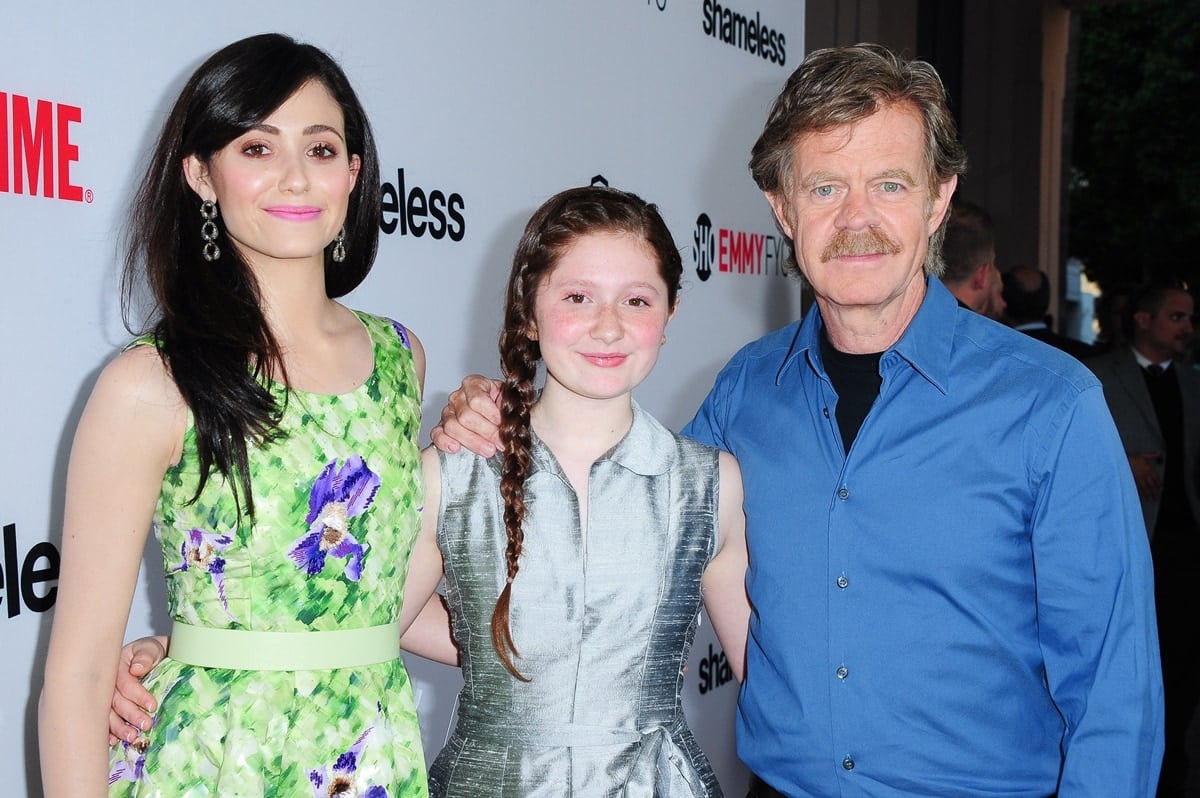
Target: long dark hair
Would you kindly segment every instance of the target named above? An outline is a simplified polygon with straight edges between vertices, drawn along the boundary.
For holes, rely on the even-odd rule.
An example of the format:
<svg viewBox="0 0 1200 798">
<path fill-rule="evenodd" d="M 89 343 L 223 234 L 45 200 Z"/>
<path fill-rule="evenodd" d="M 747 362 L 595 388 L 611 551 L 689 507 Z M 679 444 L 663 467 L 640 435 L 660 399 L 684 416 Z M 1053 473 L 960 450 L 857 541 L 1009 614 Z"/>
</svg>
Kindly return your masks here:
<svg viewBox="0 0 1200 798">
<path fill-rule="evenodd" d="M 495 606 L 491 621 L 491 634 L 494 648 L 505 666 L 515 678 L 528 681 L 515 667 L 511 657 L 520 656 L 513 641 L 510 622 L 511 585 L 518 572 L 524 537 L 523 524 L 526 513 L 525 484 L 531 465 L 531 430 L 530 413 L 536 397 L 535 380 L 541 354 L 538 342 L 531 337 L 537 293 L 543 281 L 569 247 L 580 237 L 595 233 L 627 233 L 641 238 L 654 253 L 668 290 L 668 307 L 674 308 L 682 276 L 682 260 L 673 239 L 657 208 L 634 194 L 601 186 L 566 189 L 548 200 L 530 217 L 516 249 L 506 293 L 505 316 L 499 343 L 503 380 L 500 398 L 502 418 L 500 429 L 502 462 L 501 491 L 507 540 L 505 555 L 507 580 Z"/>
<path fill-rule="evenodd" d="M 155 304 L 151 329 L 159 351 L 194 419 L 200 470 L 197 499 L 215 468 L 230 484 L 239 510 L 253 516 L 254 506 L 247 464 L 247 442 L 266 442 L 274 437 L 284 409 L 268 389 L 267 378 L 287 379 L 279 346 L 264 317 L 258 284 L 246 261 L 233 246 L 221 246 L 221 257 L 209 263 L 202 258 L 200 199 L 187 183 L 182 163 L 190 155 L 209 165 L 213 156 L 237 137 L 257 126 L 306 83 L 316 80 L 328 90 L 343 111 L 348 154 L 359 156 L 361 163 L 356 186 L 349 199 L 345 227 L 345 260 L 333 263 L 329 246 L 324 254 L 326 295 L 339 298 L 360 284 L 370 270 L 378 246 L 379 160 L 367 116 L 341 67 L 323 50 L 279 34 L 263 34 L 237 41 L 212 54 L 191 76 L 168 116 L 131 207 L 122 284 L 122 307 L 127 328 L 136 291 L 144 279 Z"/>
</svg>

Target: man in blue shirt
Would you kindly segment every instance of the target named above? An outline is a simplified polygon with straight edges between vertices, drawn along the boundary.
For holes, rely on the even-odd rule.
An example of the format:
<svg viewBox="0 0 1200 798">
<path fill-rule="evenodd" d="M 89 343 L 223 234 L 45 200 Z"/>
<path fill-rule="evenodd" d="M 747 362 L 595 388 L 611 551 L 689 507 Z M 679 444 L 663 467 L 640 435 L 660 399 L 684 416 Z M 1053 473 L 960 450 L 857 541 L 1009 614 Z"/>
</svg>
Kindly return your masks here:
<svg viewBox="0 0 1200 798">
<path fill-rule="evenodd" d="M 749 344 L 730 361 L 685 433 L 734 453 L 743 468 L 750 566 L 746 584 L 754 607 L 737 721 L 738 756 L 756 773 L 751 796 L 1057 796 L 1061 798 L 1153 796 L 1162 752 L 1162 701 L 1148 544 L 1130 471 L 1097 380 L 1073 358 L 960 307 L 937 279 L 946 209 L 966 162 L 940 80 L 929 64 L 901 60 L 879 46 L 814 51 L 796 70 L 777 99 L 751 158 L 751 170 L 816 297 L 816 310 L 801 321 Z M 486 425 L 460 418 L 451 427 L 468 444 Z M 460 395 L 445 420 L 470 403 Z"/>
</svg>

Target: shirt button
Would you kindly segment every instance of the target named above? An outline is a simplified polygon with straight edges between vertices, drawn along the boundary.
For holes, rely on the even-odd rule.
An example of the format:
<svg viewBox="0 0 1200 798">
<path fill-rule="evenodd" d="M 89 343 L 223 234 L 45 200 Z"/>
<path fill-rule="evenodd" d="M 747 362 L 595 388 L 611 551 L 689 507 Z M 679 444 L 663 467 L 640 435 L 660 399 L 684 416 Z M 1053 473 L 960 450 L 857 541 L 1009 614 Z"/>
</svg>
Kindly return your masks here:
<svg viewBox="0 0 1200 798">
<path fill-rule="evenodd" d="M 847 755 L 842 761 L 842 767 L 847 771 L 852 771 L 855 766 L 855 762 L 851 756 Z"/>
<path fill-rule="evenodd" d="M 841 680 L 847 679 L 848 674 L 848 670 L 845 666 L 841 666 L 837 668 L 836 673 L 837 677 Z"/>
<path fill-rule="evenodd" d="M 826 407 L 824 408 L 823 409 L 823 415 L 827 420 L 830 416 L 829 411 L 827 407 Z"/>
<path fill-rule="evenodd" d="M 849 584 L 848 578 L 844 575 L 839 575 L 836 581 L 837 586 L 843 589 L 847 588 Z"/>
<path fill-rule="evenodd" d="M 845 500 L 849 498 L 850 492 L 846 487 L 842 487 L 838 492 L 839 499 Z"/>
</svg>

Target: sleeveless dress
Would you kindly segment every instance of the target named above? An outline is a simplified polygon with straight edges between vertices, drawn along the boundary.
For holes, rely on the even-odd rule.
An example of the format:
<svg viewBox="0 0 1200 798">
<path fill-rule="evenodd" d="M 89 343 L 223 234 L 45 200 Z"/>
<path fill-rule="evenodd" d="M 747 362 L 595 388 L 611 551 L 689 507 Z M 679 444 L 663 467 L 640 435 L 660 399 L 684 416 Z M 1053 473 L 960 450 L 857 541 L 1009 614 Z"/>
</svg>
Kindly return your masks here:
<svg viewBox="0 0 1200 798">
<path fill-rule="evenodd" d="M 287 402 L 281 426 L 284 438 L 248 449 L 256 518 L 239 523 L 231 491 L 215 470 L 197 502 L 190 503 L 198 478 L 195 431 L 189 418 L 180 463 L 167 471 L 153 522 L 164 556 L 170 616 L 182 623 L 221 629 L 298 632 L 361 628 L 392 623 L 399 617 L 408 559 L 418 531 L 423 492 L 417 437 L 420 425 L 419 385 L 406 329 L 391 320 L 357 313 L 374 345 L 375 368 L 364 384 L 346 395 L 320 395 L 271 386 L 278 400 Z M 193 796 L 305 798 L 351 795 L 365 798 L 427 796 L 426 774 L 412 691 L 401 659 L 358 668 L 305 671 L 267 671 L 196 667 L 167 658 L 144 681 L 159 703 L 154 727 L 136 743 L 115 746 L 110 763 L 110 796 Z"/>
<path fill-rule="evenodd" d="M 460 693 L 456 729 L 430 769 L 430 792 L 436 798 L 607 796 L 674 798 L 722 795 L 715 776 L 685 721 L 681 703 L 682 670 L 692 643 L 701 604 L 701 576 L 715 549 L 717 527 L 718 451 L 674 435 L 635 405 L 633 426 L 623 440 L 590 468 L 587 537 L 581 535 L 577 496 L 548 448 L 534 435 L 531 472 L 526 481 L 527 516 L 523 551 L 511 595 L 511 627 L 519 655 L 513 663 L 530 682 L 517 681 L 502 665 L 492 646 L 489 618 L 505 582 L 503 507 L 499 491 L 499 457 L 487 460 L 466 452 L 441 456 L 441 502 L 438 529 L 454 636 L 461 650 L 464 688 Z"/>
</svg>

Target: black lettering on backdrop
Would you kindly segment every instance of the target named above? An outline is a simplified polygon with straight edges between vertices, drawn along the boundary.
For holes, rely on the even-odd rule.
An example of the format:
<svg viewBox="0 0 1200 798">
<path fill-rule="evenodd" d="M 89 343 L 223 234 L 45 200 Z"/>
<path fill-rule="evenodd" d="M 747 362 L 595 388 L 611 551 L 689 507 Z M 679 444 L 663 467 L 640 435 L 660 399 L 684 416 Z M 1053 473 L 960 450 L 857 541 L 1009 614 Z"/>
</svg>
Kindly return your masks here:
<svg viewBox="0 0 1200 798">
<path fill-rule="evenodd" d="M 761 19 L 761 12 L 757 11 L 750 17 L 721 4 L 718 0 L 704 0 L 702 8 L 702 29 L 704 34 L 732 46 L 781 66 L 786 65 L 786 38 L 784 34 L 764 24 Z"/>
<path fill-rule="evenodd" d="M 6 524 L 3 528 L 2 555 L 0 562 L 0 605 L 7 601 L 7 618 L 13 618 L 21 613 L 22 603 L 33 612 L 41 613 L 50 609 L 56 603 L 57 585 L 51 586 L 43 592 L 36 591 L 35 586 L 46 582 L 57 581 L 59 575 L 60 555 L 55 546 L 46 540 L 33 545 L 23 558 L 18 555 L 15 524 Z"/>
<path fill-rule="evenodd" d="M 421 237 L 428 234 L 437 241 L 447 237 L 456 242 L 462 240 L 465 234 L 465 201 L 460 193 L 448 193 L 435 189 L 428 192 L 420 186 L 407 187 L 404 168 L 398 168 L 395 182 L 384 182 L 381 186 L 381 205 L 380 228 L 384 234 L 391 235 L 398 231 L 401 236 Z"/>
<path fill-rule="evenodd" d="M 700 661 L 698 670 L 699 684 L 699 692 L 703 695 L 726 684 L 734 679 L 731 668 L 723 650 L 715 650 L 710 642 L 708 649 L 708 655 Z"/>
</svg>

